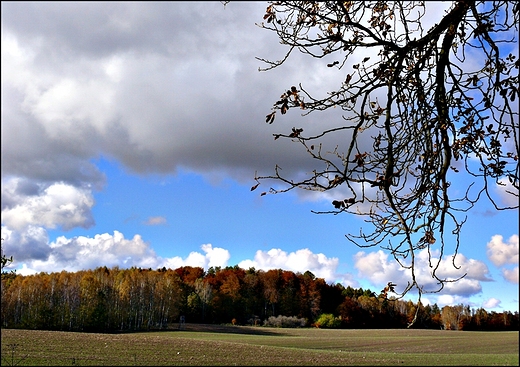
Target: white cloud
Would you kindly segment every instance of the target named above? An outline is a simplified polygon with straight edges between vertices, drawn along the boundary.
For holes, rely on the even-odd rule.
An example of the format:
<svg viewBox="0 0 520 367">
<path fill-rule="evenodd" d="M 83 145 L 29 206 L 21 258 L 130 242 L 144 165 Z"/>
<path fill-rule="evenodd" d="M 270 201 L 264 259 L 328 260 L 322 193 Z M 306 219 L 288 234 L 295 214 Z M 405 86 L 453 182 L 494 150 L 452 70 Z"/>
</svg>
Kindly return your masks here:
<svg viewBox="0 0 520 367">
<path fill-rule="evenodd" d="M 79 226 L 87 228 L 95 224 L 91 212 L 94 202 L 90 188 L 79 188 L 62 182 L 54 183 L 43 189 L 36 186 L 33 193 L 24 192 L 20 187 L 21 179 L 12 179 L 2 183 L 2 201 L 5 197 L 9 201 L 9 205 L 2 205 L 2 224 L 12 229 L 21 230 L 31 225 L 52 228 L 59 226 L 66 230 Z"/>
<path fill-rule="evenodd" d="M 482 307 L 483 308 L 487 310 L 488 309 L 496 308 L 500 306 L 501 301 L 495 298 L 490 298 L 483 302 Z"/>
<path fill-rule="evenodd" d="M 157 260 L 157 256 L 149 244 L 142 239 L 140 235 L 136 235 L 131 239 L 125 239 L 123 234 L 118 231 L 114 231 L 113 235 L 106 233 L 96 235 L 92 238 L 80 236 L 69 239 L 62 236 L 57 238 L 55 242 L 50 244 L 52 252 L 47 261 L 62 265 L 64 265 L 64 269 L 75 271 L 81 269 L 89 269 L 104 265 L 109 267 L 118 266 L 130 267 L 131 266 L 139 266 L 144 268 L 155 267 Z"/>
<path fill-rule="evenodd" d="M 507 281 L 515 284 L 519 284 L 519 267 L 517 266 L 512 269 L 502 269 L 502 274 L 505 280 L 507 280 Z"/>
<path fill-rule="evenodd" d="M 345 287 L 349 286 L 353 288 L 360 288 L 360 283 L 358 279 L 356 279 L 354 274 L 348 273 L 337 273 L 335 283 L 339 283 Z"/>
<path fill-rule="evenodd" d="M 495 184 L 495 191 L 498 195 L 502 201 L 502 205 L 512 207 L 518 207 L 519 203 L 518 191 L 509 181 L 503 180 L 505 181 L 501 181 L 501 184 Z"/>
<path fill-rule="evenodd" d="M 507 243 L 503 241 L 503 235 L 493 235 L 491 241 L 487 245 L 487 254 L 488 258 L 492 261 L 494 265 L 498 266 L 502 266 L 508 264 L 519 264 L 519 235 L 512 235 L 509 239 Z"/>
<path fill-rule="evenodd" d="M 74 272 L 83 269 L 91 269 L 101 266 L 127 268 L 134 266 L 155 269 L 165 267 L 173 269 L 184 266 L 202 267 L 206 270 L 210 267 L 226 267 L 230 258 L 229 250 L 207 244 L 200 245 L 203 253 L 193 251 L 184 259 L 178 256 L 167 258 L 159 257 L 148 243 L 139 235 L 127 240 L 121 232 L 98 234 L 92 238 L 80 236 L 69 239 L 63 236 L 57 238 L 55 242 L 49 244 L 46 231 L 42 228 L 30 226 L 20 238 L 19 233 L 2 226 L 2 236 L 5 240 L 3 244 L 6 252 L 14 255 L 19 274 L 25 275 L 37 272 L 51 272 L 64 270 Z M 289 253 L 280 249 L 274 248 L 268 251 L 257 250 L 253 260 L 242 260 L 237 266 L 246 269 L 253 267 L 258 270 L 283 269 L 297 273 L 312 272 L 316 277 L 323 278 L 330 283 L 338 282 L 346 286 L 358 287 L 359 283 L 354 279 L 352 274 L 341 274 L 337 272 L 338 258 L 329 258 L 321 253 L 315 254 L 306 248 Z M 359 271 L 359 276 L 382 288 L 389 280 L 398 284 L 398 291 L 402 290 L 409 279 L 409 272 L 404 270 L 383 251 L 370 252 L 372 253 L 359 252 L 354 256 L 355 266 Z M 442 304 L 453 304 L 481 291 L 480 281 L 486 281 L 487 268 L 480 262 L 459 255 L 457 264 L 461 266 L 460 274 L 465 271 L 469 273 L 466 277 L 454 283 L 447 283 L 438 302 Z M 452 261 L 447 259 L 440 263 L 438 271 L 440 276 L 445 271 L 453 276 L 459 275 L 446 264 Z M 435 283 L 431 278 L 425 278 L 426 270 L 422 268 L 417 273 L 418 281 L 430 286 Z M 428 262 L 425 253 L 421 252 L 417 258 L 417 266 L 426 266 Z M 31 248 L 33 253 L 21 255 Z"/>
<path fill-rule="evenodd" d="M 397 262 L 388 260 L 389 254 L 380 250 L 375 252 L 366 253 L 363 251 L 358 252 L 354 257 L 355 267 L 363 278 L 368 278 L 375 286 L 384 286 L 390 281 L 391 281 L 398 285 L 398 289 L 402 291 L 406 283 L 405 279 L 406 275 Z"/>
<path fill-rule="evenodd" d="M 446 283 L 443 290 L 443 294 L 456 295 L 469 297 L 469 296 L 477 294 L 482 291 L 482 286 L 480 281 L 466 277 L 461 279 L 454 282 Z"/>
<path fill-rule="evenodd" d="M 206 263 L 206 260 L 203 254 L 196 252 L 191 252 L 186 259 L 182 259 L 181 257 L 177 256 L 165 259 L 160 263 L 158 267 L 160 268 L 164 267 L 174 269 L 185 266 L 200 267 L 204 267 Z"/>
<path fill-rule="evenodd" d="M 201 267 L 206 270 L 210 267 L 219 267 L 223 268 L 227 266 L 230 255 L 228 250 L 218 247 L 214 247 L 210 244 L 202 244 L 201 248 L 205 254 L 193 251 L 191 251 L 185 260 L 178 256 L 170 258 L 162 259 L 159 260 L 157 267 L 161 268 L 163 267 L 174 269 L 184 266 Z"/>
<path fill-rule="evenodd" d="M 459 253 L 453 262 L 453 255 L 445 256 L 440 263 L 437 271 L 437 275 L 442 278 L 444 277 L 454 279 L 459 277 L 466 273 L 465 279 L 470 279 L 480 281 L 490 281 L 489 274 L 489 270 L 486 264 L 481 261 L 473 259 L 469 259 L 463 254 Z M 426 250 L 422 250 L 419 256 L 421 265 L 426 265 L 428 260 L 428 254 Z M 434 260 L 438 261 L 438 254 L 434 254 Z"/>
<path fill-rule="evenodd" d="M 184 266 L 202 267 L 206 270 L 210 267 L 225 267 L 230 257 L 228 250 L 207 244 L 202 245 L 201 249 L 205 254 L 193 251 L 184 260 L 180 257 L 165 258 L 159 257 L 146 241 L 139 235 L 127 240 L 121 232 L 115 230 L 113 234 L 106 233 L 96 235 L 92 238 L 80 236 L 69 239 L 63 236 L 58 237 L 55 242 L 48 244 L 46 233 L 42 228 L 31 227 L 31 231 L 38 233 L 40 237 L 30 242 L 43 252 L 43 256 L 22 256 L 13 246 L 14 239 L 13 235 L 17 233 L 2 227 L 2 237 L 6 240 L 3 244 L 5 252 L 13 255 L 19 274 L 26 275 L 38 272 L 52 272 L 64 270 L 73 272 L 85 269 L 93 269 L 100 266 L 127 268 L 134 266 L 138 267 L 155 269 L 165 267 L 173 269 Z M 22 241 L 20 247 L 29 241 Z"/>
<path fill-rule="evenodd" d="M 205 258 L 207 261 L 207 266 L 204 268 L 211 267 L 216 267 L 218 266 L 223 267 L 227 266 L 227 263 L 230 257 L 229 251 L 222 248 L 217 247 L 213 248 L 211 244 L 205 244 L 201 246 L 202 250 L 206 253 Z"/>
<path fill-rule="evenodd" d="M 245 269 L 252 267 L 263 270 L 280 269 L 288 270 L 297 273 L 304 273 L 308 271 L 312 272 L 316 277 L 325 279 L 328 282 L 335 282 L 339 279 L 336 271 L 338 264 L 338 258 L 328 258 L 322 253 L 316 254 L 312 253 L 309 249 L 305 248 L 289 253 L 280 249 L 274 248 L 266 252 L 259 250 L 255 252 L 254 260 L 245 260 L 240 262 L 238 266 Z"/>
<path fill-rule="evenodd" d="M 468 300 L 467 298 L 454 295 L 439 295 L 437 298 L 437 305 L 441 308 L 447 305 L 450 306 L 460 305 L 461 304 L 466 305 L 468 304 Z"/>
<path fill-rule="evenodd" d="M 440 262 L 436 271 L 436 275 L 441 279 L 456 279 L 467 273 L 465 277 L 455 282 L 446 282 L 442 294 L 449 295 L 469 296 L 481 292 L 482 288 L 480 282 L 485 281 L 490 281 L 488 268 L 483 262 L 472 259 L 467 259 L 464 255 L 459 253 L 456 258 L 455 264 L 460 268 L 458 269 L 454 268 L 452 262 L 452 256 L 445 256 Z M 360 251 L 354 256 L 355 266 L 358 269 L 360 278 L 366 278 L 377 287 L 383 288 L 390 281 L 397 284 L 396 291 L 402 293 L 411 278 L 411 271 L 403 268 L 388 254 L 380 250 L 376 252 L 367 253 Z M 439 285 L 437 280 L 431 276 L 432 271 L 428 257 L 428 251 L 425 249 L 416 254 L 415 261 L 415 274 L 418 283 L 423 286 L 425 291 L 435 291 L 439 289 Z M 432 263 L 435 267 L 438 261 L 438 253 L 432 252 Z"/>
</svg>

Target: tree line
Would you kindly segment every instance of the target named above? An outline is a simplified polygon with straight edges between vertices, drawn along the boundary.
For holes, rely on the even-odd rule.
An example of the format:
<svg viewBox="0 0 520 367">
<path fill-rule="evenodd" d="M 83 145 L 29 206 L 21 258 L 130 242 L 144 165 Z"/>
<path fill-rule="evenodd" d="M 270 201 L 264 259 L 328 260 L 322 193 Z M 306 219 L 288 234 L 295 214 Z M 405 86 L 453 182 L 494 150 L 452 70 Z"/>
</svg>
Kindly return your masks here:
<svg viewBox="0 0 520 367">
<path fill-rule="evenodd" d="M 105 267 L 75 272 L 66 271 L 29 275 L 3 274 L 1 292 L 1 325 L 5 328 L 14 328 L 98 332 L 169 329 L 178 324 L 182 315 L 187 322 L 222 324 L 288 326 L 283 320 L 296 320 L 292 325 L 309 327 L 360 328 L 405 328 L 418 315 L 413 327 L 458 330 L 519 330 L 519 312 L 489 312 L 482 308 L 476 310 L 464 305 L 439 307 L 390 297 L 383 290 L 379 295 L 368 289 L 347 287 L 340 284 L 330 284 L 308 271 L 302 274 L 280 269 L 269 270 L 243 269 L 239 267 L 211 267 L 206 272 L 203 268 L 186 266 L 173 269 L 110 268 Z"/>
</svg>

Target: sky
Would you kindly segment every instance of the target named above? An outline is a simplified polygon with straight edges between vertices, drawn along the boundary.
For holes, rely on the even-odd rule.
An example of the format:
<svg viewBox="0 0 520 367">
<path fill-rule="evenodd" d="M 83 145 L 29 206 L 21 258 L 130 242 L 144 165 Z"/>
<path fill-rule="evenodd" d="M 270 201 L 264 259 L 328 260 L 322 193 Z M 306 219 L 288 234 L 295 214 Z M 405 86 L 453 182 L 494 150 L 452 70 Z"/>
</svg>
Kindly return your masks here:
<svg viewBox="0 0 520 367">
<path fill-rule="evenodd" d="M 307 270 L 330 283 L 380 291 L 390 280 L 402 291 L 410 278 L 388 253 L 377 247 L 359 248 L 344 238 L 347 233 L 357 233 L 365 222 L 357 216 L 315 214 L 311 211 L 331 210 L 330 196 L 295 192 L 261 196 L 268 187 L 263 184 L 253 192 L 254 176 L 272 174 L 277 163 L 287 174 L 313 171 L 313 163 L 298 145 L 272 136 L 296 126 L 333 125 L 339 116 L 329 111 L 303 118 L 299 113 L 288 114 L 271 125 L 264 123 L 272 105 L 287 88 L 302 82 L 307 89 L 324 92 L 337 81 L 338 74 L 317 60 L 297 53 L 282 67 L 268 71 L 258 71 L 266 65 L 256 58 L 279 60 L 286 52 L 275 34 L 257 27 L 265 13 L 265 2 L 167 2 L 1 2 L 1 221 L 2 251 L 15 259 L 11 267 L 22 275 L 110 267 L 177 268 L 181 266 L 222 267 L 237 265 L 245 269 L 283 269 L 303 273 Z M 497 312 L 518 310 L 518 211 L 497 212 L 490 203 L 482 201 L 467 216 L 456 261 L 461 270 L 451 268 L 454 246 L 448 246 L 441 267 L 445 274 L 468 276 L 436 293 L 423 295 L 422 304 L 453 305 L 462 304 Z M 419 264 L 427 264 L 427 252 L 418 254 Z M 412 292 L 407 296 L 414 301 L 417 294 Z"/>
</svg>

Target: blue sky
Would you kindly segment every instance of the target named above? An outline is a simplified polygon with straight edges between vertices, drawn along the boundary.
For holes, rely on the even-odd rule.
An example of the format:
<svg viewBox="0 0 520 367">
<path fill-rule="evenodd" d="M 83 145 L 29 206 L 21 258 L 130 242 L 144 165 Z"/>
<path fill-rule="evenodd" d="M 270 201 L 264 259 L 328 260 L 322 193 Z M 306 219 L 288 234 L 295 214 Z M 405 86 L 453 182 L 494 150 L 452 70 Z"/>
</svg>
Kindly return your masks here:
<svg viewBox="0 0 520 367">
<path fill-rule="evenodd" d="M 335 122 L 339 115 L 329 112 L 304 118 L 292 113 L 272 125 L 265 124 L 265 116 L 282 91 L 299 82 L 323 92 L 337 80 L 337 73 L 299 54 L 285 67 L 267 72 L 257 71 L 263 64 L 254 57 L 280 59 L 284 51 L 276 36 L 254 25 L 262 20 L 266 5 L 260 2 L 206 3 L 42 3 L 2 2 L 2 225 L 3 251 L 13 255 L 18 273 L 72 271 L 106 265 L 123 267 L 238 266 L 260 269 L 281 268 L 299 272 L 309 270 L 328 281 L 380 291 L 389 280 L 404 288 L 408 277 L 381 248 L 358 248 L 346 240 L 345 233 L 358 232 L 363 223 L 362 218 L 345 215 L 316 215 L 311 210 L 331 210 L 330 197 L 297 192 L 260 196 L 269 186 L 263 185 L 253 192 L 255 172 L 268 176 L 279 163 L 287 173 L 312 170 L 313 166 L 298 146 L 282 140 L 274 141 L 272 134 L 300 125 L 314 130 Z M 518 211 L 497 212 L 485 201 L 468 213 L 457 260 L 468 277 L 438 294 L 425 294 L 423 303 L 464 304 L 496 311 L 518 311 Z M 453 253 L 453 244 L 447 244 L 446 259 Z M 453 186 L 462 188 L 469 183 L 462 179 Z M 498 199 L 504 197 L 495 187 Z"/>
</svg>

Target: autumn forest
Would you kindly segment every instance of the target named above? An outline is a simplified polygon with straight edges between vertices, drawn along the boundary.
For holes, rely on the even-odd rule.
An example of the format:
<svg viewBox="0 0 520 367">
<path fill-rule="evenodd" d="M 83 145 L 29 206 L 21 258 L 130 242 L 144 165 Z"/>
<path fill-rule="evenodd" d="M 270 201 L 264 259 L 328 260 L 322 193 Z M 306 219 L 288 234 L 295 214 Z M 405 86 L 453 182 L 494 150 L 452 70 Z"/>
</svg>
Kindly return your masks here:
<svg viewBox="0 0 520 367">
<path fill-rule="evenodd" d="M 136 268 L 125 269 L 101 267 L 89 271 L 44 273 L 27 276 L 11 274 L 2 277 L 1 322 L 3 328 L 17 328 L 50 330 L 106 332 L 169 329 L 179 326 L 180 317 L 188 323 L 227 324 L 291 327 L 354 328 L 406 328 L 415 315 L 417 303 L 393 298 L 391 293 L 375 292 L 368 289 L 345 287 L 340 284 L 329 284 L 308 271 L 303 274 L 279 269 L 265 271 L 252 268 L 246 270 L 238 267 L 210 268 L 206 271 L 200 267 L 183 266 L 174 270 L 164 268 L 155 270 Z M 519 313 L 487 311 L 481 308 L 475 309 L 465 305 L 439 307 L 435 304 L 424 306 L 419 302 L 420 311 L 413 328 L 423 328 L 457 330 L 519 330 Z"/>
</svg>

